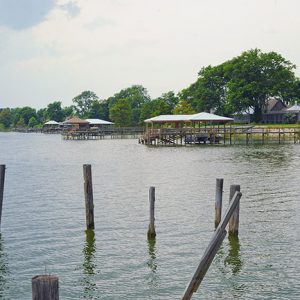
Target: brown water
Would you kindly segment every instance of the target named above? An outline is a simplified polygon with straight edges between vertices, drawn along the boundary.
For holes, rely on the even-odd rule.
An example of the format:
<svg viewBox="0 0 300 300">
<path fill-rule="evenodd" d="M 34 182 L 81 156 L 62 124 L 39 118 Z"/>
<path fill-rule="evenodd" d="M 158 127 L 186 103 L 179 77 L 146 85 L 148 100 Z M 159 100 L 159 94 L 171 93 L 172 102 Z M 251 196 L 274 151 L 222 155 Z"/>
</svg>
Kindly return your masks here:
<svg viewBox="0 0 300 300">
<path fill-rule="evenodd" d="M 3 299 L 31 299 L 31 277 L 38 274 L 49 273 L 59 275 L 61 299 L 179 299 L 192 275 L 214 231 L 214 198 L 216 178 L 224 178 L 224 202 L 227 206 L 230 184 L 240 184 L 242 192 L 239 239 L 233 240 L 226 238 L 198 291 L 192 299 L 300 299 L 299 275 L 300 271 L 300 223 L 299 219 L 300 203 L 300 145 L 284 145 L 244 146 L 215 146 L 150 148 L 139 144 L 134 140 L 65 141 L 58 135 L 0 133 L 0 164 L 7 165 L 0 245 L 0 294 Z M 84 163 L 92 163 L 95 210 L 95 235 L 85 233 L 85 215 L 83 193 L 82 167 Z M 148 243 L 146 234 L 148 223 L 148 188 L 153 184 L 156 188 L 156 243 Z"/>
</svg>

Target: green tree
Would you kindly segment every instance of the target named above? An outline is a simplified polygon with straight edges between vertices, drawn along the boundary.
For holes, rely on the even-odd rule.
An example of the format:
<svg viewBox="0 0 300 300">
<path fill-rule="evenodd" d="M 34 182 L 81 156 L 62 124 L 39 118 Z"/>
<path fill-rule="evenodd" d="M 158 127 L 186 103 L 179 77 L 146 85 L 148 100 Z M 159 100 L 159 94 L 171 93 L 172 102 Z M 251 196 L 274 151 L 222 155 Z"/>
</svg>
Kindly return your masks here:
<svg viewBox="0 0 300 300">
<path fill-rule="evenodd" d="M 65 107 L 64 106 L 63 111 L 64 119 L 66 119 L 66 118 L 74 115 L 75 111 L 75 109 L 73 105 Z"/>
<path fill-rule="evenodd" d="M 183 100 L 180 100 L 173 110 L 173 114 L 195 114 L 196 112 L 187 101 Z"/>
<path fill-rule="evenodd" d="M 149 101 L 143 103 L 140 113 L 140 123 L 141 123 L 146 119 L 160 115 L 165 115 L 172 114 L 173 109 L 174 109 L 178 102 L 179 101 L 177 96 L 172 91 L 167 93 L 162 94 L 159 98 Z"/>
<path fill-rule="evenodd" d="M 31 117 L 28 123 L 28 127 L 32 128 L 37 126 L 39 124 L 36 118 L 37 117 Z"/>
<path fill-rule="evenodd" d="M 254 121 L 257 122 L 261 121 L 263 109 L 265 108 L 268 98 L 274 96 L 279 96 L 283 101 L 287 103 L 291 101 L 292 96 L 296 80 L 293 70 L 296 67 L 292 63 L 282 57 L 281 55 L 274 52 L 264 53 L 257 49 L 254 49 L 243 53 L 229 62 L 227 67 L 226 74 L 230 79 L 227 85 L 227 101 L 235 111 L 241 111 L 250 107 L 254 108 Z"/>
<path fill-rule="evenodd" d="M 15 124 L 19 123 L 20 119 L 21 121 L 21 125 L 24 121 L 25 126 L 27 126 L 31 117 L 37 117 L 36 112 L 36 110 L 30 107 L 26 106 L 27 107 L 18 108 L 13 112 L 15 112 L 14 117 Z"/>
<path fill-rule="evenodd" d="M 130 116 L 127 116 L 126 119 L 130 118 L 131 122 L 132 123 L 130 125 L 134 126 L 139 124 L 140 120 L 141 109 L 144 104 L 145 103 L 150 101 L 150 97 L 148 94 L 147 89 L 140 85 L 134 85 L 130 87 L 125 89 L 124 89 L 117 93 L 113 96 L 107 99 L 109 110 L 120 100 L 127 100 L 131 108 L 130 112 Z"/>
<path fill-rule="evenodd" d="M 8 108 L 4 108 L 6 109 L 1 109 L 0 112 L 0 122 L 6 130 L 7 129 L 9 128 L 11 124 L 12 118 L 11 110 Z"/>
<path fill-rule="evenodd" d="M 37 110 L 36 116 L 37 114 L 37 120 L 39 124 L 44 124 L 46 122 L 47 118 L 47 108 L 44 108 Z"/>
<path fill-rule="evenodd" d="M 175 107 L 178 103 L 179 101 L 179 97 L 175 95 L 176 94 L 172 91 L 168 91 L 170 92 L 164 93 L 158 98 L 162 100 L 168 105 L 168 109 L 166 113 L 166 114 L 170 114 Z"/>
<path fill-rule="evenodd" d="M 74 98 L 73 98 L 72 102 L 73 101 L 76 112 L 80 117 L 85 118 L 89 115 L 90 110 L 94 101 L 98 101 L 98 97 L 94 92 L 90 91 L 84 91 L 79 95 Z"/>
<path fill-rule="evenodd" d="M 210 66 L 201 69 L 197 81 L 179 93 L 181 98 L 191 105 L 192 108 L 197 111 L 209 111 L 213 109 L 220 114 L 226 114 L 239 113 L 250 108 L 254 108 L 254 120 L 257 122 L 261 121 L 263 110 L 266 106 L 267 101 L 270 97 L 275 96 L 280 97 L 284 102 L 288 103 L 297 97 L 297 89 L 300 85 L 299 81 L 295 76 L 293 71 L 295 66 L 280 55 L 274 52 L 264 53 L 257 49 L 253 49 L 242 53 L 241 55 L 214 67 Z"/>
<path fill-rule="evenodd" d="M 57 122 L 59 122 L 63 121 L 64 117 L 64 112 L 61 106 L 61 102 L 60 101 L 56 101 L 49 104 L 48 104 L 46 112 L 46 115 L 49 120 L 53 120 Z"/>
<path fill-rule="evenodd" d="M 130 102 L 128 99 L 118 99 L 114 104 L 109 110 L 109 114 L 110 118 L 115 124 L 115 125 L 124 127 L 133 125 L 132 124 L 132 110 Z"/>
<path fill-rule="evenodd" d="M 23 117 L 20 117 L 17 122 L 16 125 L 17 128 L 25 128 L 27 125 L 25 122 Z"/>
</svg>

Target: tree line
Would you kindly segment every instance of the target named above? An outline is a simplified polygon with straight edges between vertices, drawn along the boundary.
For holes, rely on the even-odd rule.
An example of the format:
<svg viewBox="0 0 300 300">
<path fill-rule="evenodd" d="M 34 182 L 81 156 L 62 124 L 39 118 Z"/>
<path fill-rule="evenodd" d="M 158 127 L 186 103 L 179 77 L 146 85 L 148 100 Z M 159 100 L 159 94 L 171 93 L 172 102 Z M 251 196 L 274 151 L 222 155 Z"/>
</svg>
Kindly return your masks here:
<svg viewBox="0 0 300 300">
<path fill-rule="evenodd" d="M 289 104 L 300 99 L 300 80 L 293 74 L 296 66 L 276 52 L 263 53 L 260 49 L 252 49 L 219 65 L 203 67 L 199 72 L 197 80 L 189 86 L 176 94 L 172 91 L 164 93 L 159 98 L 151 99 L 146 88 L 140 85 L 136 85 L 123 89 L 107 99 L 100 99 L 93 91 L 85 91 L 72 99 L 73 105 L 63 108 L 61 101 L 54 101 L 45 108 L 37 110 L 28 106 L 20 108 L 0 108 L 0 129 L 7 129 L 15 127 L 40 127 L 48 120 L 63 121 L 68 117 L 76 115 L 82 118 L 96 118 L 113 121 L 118 126 L 137 126 L 142 125 L 144 120 L 161 114 L 190 114 L 203 111 L 213 111 L 218 114 L 228 116 L 246 111 L 251 107 L 254 111 L 254 121 L 258 122 L 262 121 L 262 114 L 270 97 L 279 97 L 284 103 Z"/>
</svg>

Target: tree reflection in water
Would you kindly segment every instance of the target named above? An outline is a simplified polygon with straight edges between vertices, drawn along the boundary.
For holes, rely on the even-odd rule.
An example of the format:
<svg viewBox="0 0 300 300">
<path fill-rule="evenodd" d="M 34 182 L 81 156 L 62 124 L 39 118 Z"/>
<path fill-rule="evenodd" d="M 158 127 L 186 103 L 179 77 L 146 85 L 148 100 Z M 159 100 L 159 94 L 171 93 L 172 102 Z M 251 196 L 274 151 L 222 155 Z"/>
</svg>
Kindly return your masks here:
<svg viewBox="0 0 300 300">
<path fill-rule="evenodd" d="M 7 294 L 8 288 L 7 277 L 9 272 L 8 271 L 7 256 L 4 250 L 4 243 L 1 233 L 0 235 L 0 297 L 1 299 L 5 299 L 5 295 Z"/>
<path fill-rule="evenodd" d="M 229 250 L 228 255 L 225 259 L 225 265 L 229 265 L 233 274 L 233 275 L 237 274 L 241 271 L 243 264 L 240 254 L 240 245 L 238 236 L 231 235 L 230 234 L 228 238 L 229 240 Z"/>
<path fill-rule="evenodd" d="M 99 295 L 96 294 L 97 288 L 95 274 L 96 276 L 96 271 L 95 271 L 97 267 L 95 263 L 95 254 L 96 250 L 95 239 L 95 234 L 93 230 L 89 229 L 87 230 L 86 231 L 86 241 L 85 246 L 83 250 L 84 257 L 83 268 L 83 275 L 84 295 L 84 299 L 98 299 Z"/>
<path fill-rule="evenodd" d="M 149 258 L 147 264 L 151 272 L 149 276 L 149 280 L 148 281 L 150 289 L 157 286 L 158 280 L 157 270 L 156 255 L 156 239 L 154 238 L 148 238 L 148 250 Z"/>
</svg>

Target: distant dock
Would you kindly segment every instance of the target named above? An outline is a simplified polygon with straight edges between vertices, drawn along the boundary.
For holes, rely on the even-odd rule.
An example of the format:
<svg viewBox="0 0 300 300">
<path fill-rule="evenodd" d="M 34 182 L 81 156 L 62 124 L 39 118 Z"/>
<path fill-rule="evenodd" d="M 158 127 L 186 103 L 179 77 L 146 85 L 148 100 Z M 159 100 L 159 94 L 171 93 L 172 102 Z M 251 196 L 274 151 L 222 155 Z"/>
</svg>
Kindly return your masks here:
<svg viewBox="0 0 300 300">
<path fill-rule="evenodd" d="M 130 139 L 130 138 L 134 139 L 141 138 L 144 132 L 144 129 L 139 127 L 130 127 L 126 128 L 106 128 L 95 130 L 87 129 L 89 130 L 64 130 L 61 132 L 63 140 L 99 140 L 108 138 L 113 139 Z"/>
</svg>

